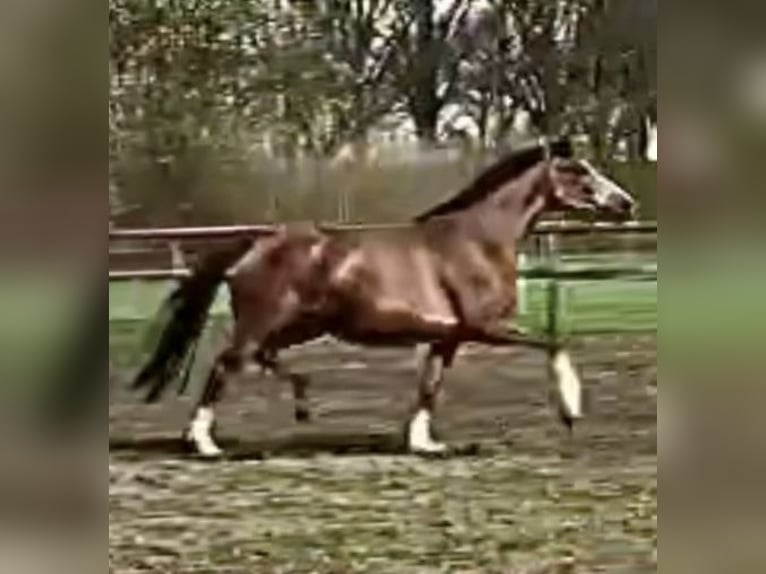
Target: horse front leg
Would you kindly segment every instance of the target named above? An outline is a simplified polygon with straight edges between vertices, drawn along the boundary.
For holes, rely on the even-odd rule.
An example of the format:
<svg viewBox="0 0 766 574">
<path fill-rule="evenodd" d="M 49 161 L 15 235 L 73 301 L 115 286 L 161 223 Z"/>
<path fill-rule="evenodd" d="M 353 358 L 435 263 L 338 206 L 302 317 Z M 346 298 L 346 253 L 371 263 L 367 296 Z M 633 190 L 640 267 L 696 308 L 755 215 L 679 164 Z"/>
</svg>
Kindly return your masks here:
<svg viewBox="0 0 766 574">
<path fill-rule="evenodd" d="M 563 423 L 571 430 L 575 421 L 583 417 L 582 398 L 582 385 L 568 353 L 564 348 L 557 344 L 528 334 L 516 326 L 492 325 L 472 329 L 472 338 L 478 342 L 495 346 L 518 346 L 530 348 L 547 353 L 549 357 L 549 366 L 557 381 L 559 397 L 559 415 Z"/>
<path fill-rule="evenodd" d="M 433 440 L 432 429 L 432 421 L 439 398 L 443 382 L 445 368 L 451 365 L 457 348 L 456 345 L 431 345 L 423 360 L 419 380 L 418 399 L 415 412 L 408 426 L 408 447 L 411 452 L 421 454 L 437 454 L 444 453 L 447 449 L 446 444 Z"/>
</svg>

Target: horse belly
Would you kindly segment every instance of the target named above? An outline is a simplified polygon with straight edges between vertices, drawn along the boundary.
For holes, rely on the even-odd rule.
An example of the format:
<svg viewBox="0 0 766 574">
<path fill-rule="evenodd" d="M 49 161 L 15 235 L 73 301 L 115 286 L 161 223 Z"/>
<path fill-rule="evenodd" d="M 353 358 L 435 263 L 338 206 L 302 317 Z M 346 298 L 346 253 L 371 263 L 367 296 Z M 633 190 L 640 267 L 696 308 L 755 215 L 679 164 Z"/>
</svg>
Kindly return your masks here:
<svg viewBox="0 0 766 574">
<path fill-rule="evenodd" d="M 346 329 L 345 338 L 370 344 L 378 343 L 385 344 L 408 343 L 446 338 L 458 325 L 458 321 L 450 306 L 448 299 L 433 281 L 412 282 L 412 275 L 407 282 L 397 273 L 392 273 L 383 278 L 376 286 L 356 290 L 351 294 L 352 305 L 343 309 L 341 320 Z"/>
</svg>

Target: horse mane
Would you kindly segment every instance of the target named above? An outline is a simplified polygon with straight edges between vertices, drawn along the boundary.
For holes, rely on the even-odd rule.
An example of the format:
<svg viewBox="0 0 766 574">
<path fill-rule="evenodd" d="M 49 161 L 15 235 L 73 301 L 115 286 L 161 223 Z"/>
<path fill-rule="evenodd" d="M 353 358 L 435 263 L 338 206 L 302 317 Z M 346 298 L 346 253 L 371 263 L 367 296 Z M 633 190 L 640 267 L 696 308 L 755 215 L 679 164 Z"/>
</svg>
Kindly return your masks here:
<svg viewBox="0 0 766 574">
<path fill-rule="evenodd" d="M 492 164 L 482 172 L 469 184 L 454 196 L 430 209 L 414 218 L 414 222 L 421 223 L 433 218 L 450 214 L 467 209 L 486 198 L 506 182 L 521 175 L 545 159 L 546 155 L 546 145 L 539 144 L 532 147 L 513 151 Z M 571 158 L 574 154 L 572 143 L 568 138 L 561 138 L 548 144 L 547 148 L 553 157 Z"/>
</svg>

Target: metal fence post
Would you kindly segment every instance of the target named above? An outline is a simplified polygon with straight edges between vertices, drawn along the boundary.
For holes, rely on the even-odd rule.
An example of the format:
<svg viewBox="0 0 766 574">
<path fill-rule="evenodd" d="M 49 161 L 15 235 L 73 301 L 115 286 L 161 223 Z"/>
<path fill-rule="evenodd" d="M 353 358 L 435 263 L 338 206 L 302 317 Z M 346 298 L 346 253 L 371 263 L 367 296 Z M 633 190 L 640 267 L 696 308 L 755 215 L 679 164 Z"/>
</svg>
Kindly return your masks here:
<svg viewBox="0 0 766 574">
<path fill-rule="evenodd" d="M 546 306 L 546 332 L 550 342 L 558 343 L 560 330 L 559 318 L 560 312 L 560 287 L 557 279 L 552 278 L 547 281 Z"/>
<path fill-rule="evenodd" d="M 551 276 L 547 282 L 546 295 L 546 332 L 550 341 L 554 343 L 558 343 L 560 336 L 560 316 L 562 312 L 561 289 L 556 273 L 558 266 L 558 244 L 556 235 L 549 234 L 545 243 L 547 266 L 550 272 Z"/>
<path fill-rule="evenodd" d="M 517 266 L 518 271 L 517 288 L 517 311 L 523 318 L 527 312 L 529 307 L 528 302 L 528 281 L 525 275 L 525 273 L 527 266 L 527 258 L 526 254 L 522 252 L 519 255 Z"/>
</svg>

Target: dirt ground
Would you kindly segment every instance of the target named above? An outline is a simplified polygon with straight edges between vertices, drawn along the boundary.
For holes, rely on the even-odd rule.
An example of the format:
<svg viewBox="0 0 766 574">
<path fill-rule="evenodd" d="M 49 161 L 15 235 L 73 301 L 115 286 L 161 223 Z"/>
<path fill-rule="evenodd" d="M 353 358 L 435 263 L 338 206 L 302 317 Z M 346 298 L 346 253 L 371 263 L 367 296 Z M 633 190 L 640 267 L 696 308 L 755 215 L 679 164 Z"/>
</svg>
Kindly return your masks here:
<svg viewBox="0 0 766 574">
<path fill-rule="evenodd" d="M 440 437 L 455 446 L 453 454 L 436 460 L 403 455 L 403 425 L 415 394 L 412 352 L 363 350 L 323 342 L 294 353 L 290 363 L 313 376 L 312 397 L 315 419 L 309 426 L 293 423 L 290 390 L 267 378 L 241 381 L 231 388 L 220 408 L 218 435 L 231 454 L 226 460 L 213 463 L 196 460 L 182 452 L 178 440 L 191 404 L 172 395 L 160 406 L 146 407 L 115 386 L 110 397 L 109 563 L 111 572 L 218 573 L 432 573 L 656 572 L 657 547 L 656 338 L 648 336 L 582 338 L 573 344 L 572 353 L 586 386 L 588 415 L 571 436 L 557 423 L 550 402 L 550 387 L 543 359 L 528 352 L 468 349 L 449 374 L 436 426 Z"/>
</svg>

